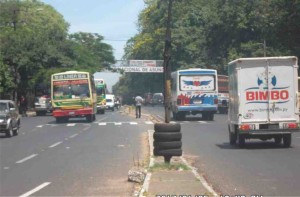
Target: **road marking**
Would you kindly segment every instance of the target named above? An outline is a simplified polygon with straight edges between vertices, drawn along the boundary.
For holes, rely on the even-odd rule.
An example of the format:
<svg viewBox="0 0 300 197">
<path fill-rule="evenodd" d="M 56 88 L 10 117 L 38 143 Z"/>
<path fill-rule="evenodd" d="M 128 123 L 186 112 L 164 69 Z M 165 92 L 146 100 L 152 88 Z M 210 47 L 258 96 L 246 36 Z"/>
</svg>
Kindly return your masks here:
<svg viewBox="0 0 300 197">
<path fill-rule="evenodd" d="M 61 141 L 59 142 L 58 142 L 50 146 L 49 147 L 49 148 L 53 148 L 53 147 L 57 146 L 63 142 Z"/>
<path fill-rule="evenodd" d="M 130 125 L 137 125 L 139 123 L 135 122 L 130 122 Z"/>
<path fill-rule="evenodd" d="M 199 121 L 197 122 L 204 124 L 208 122 L 205 121 Z"/>
<path fill-rule="evenodd" d="M 68 138 L 73 138 L 77 136 L 79 134 L 75 134 L 71 136 Z"/>
<path fill-rule="evenodd" d="M 37 125 L 39 126 L 35 126 L 41 128 L 45 125 Z"/>
<path fill-rule="evenodd" d="M 144 123 L 149 124 L 155 124 L 151 121 L 147 121 Z"/>
<path fill-rule="evenodd" d="M 104 126 L 108 123 L 101 123 L 97 124 L 100 126 Z"/>
<path fill-rule="evenodd" d="M 5 167 L 2 169 L 6 170 L 10 169 L 10 167 Z"/>
<path fill-rule="evenodd" d="M 122 125 L 122 123 L 120 122 L 116 122 L 113 124 L 118 125 Z"/>
<path fill-rule="evenodd" d="M 75 126 L 77 124 L 73 123 L 69 123 L 71 124 L 67 124 L 67 126 Z"/>
<path fill-rule="evenodd" d="M 27 197 L 36 192 L 42 189 L 50 184 L 52 182 L 46 182 L 42 184 L 33 189 L 22 195 L 19 197 Z"/>
<path fill-rule="evenodd" d="M 96 122 L 94 123 L 99 123 L 99 121 L 103 121 L 103 120 L 107 119 L 107 117 L 103 117 L 105 118 L 100 119 Z"/>
<path fill-rule="evenodd" d="M 16 162 L 17 163 L 22 163 L 37 156 L 39 154 L 33 154 L 23 159 Z"/>
<path fill-rule="evenodd" d="M 89 129 L 91 127 L 87 127 L 83 129 L 85 131 Z"/>
</svg>

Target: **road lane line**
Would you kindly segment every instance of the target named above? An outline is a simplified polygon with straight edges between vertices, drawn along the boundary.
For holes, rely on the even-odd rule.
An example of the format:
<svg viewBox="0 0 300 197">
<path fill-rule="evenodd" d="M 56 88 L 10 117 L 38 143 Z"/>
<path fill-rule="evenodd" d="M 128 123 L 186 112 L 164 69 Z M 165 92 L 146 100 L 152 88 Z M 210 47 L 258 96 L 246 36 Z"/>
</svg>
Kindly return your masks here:
<svg viewBox="0 0 300 197">
<path fill-rule="evenodd" d="M 63 142 L 61 141 L 59 142 L 58 142 L 50 146 L 49 147 L 49 148 L 53 148 L 53 147 L 57 146 Z"/>
<path fill-rule="evenodd" d="M 36 192 L 42 189 L 50 184 L 52 182 L 46 182 L 42 184 L 31 190 L 26 193 L 21 195 L 20 197 L 27 197 Z"/>
<path fill-rule="evenodd" d="M 44 126 L 42 125 L 37 125 L 39 126 L 35 126 L 41 128 Z"/>
<path fill-rule="evenodd" d="M 108 123 L 101 123 L 97 124 L 100 126 L 104 126 Z"/>
<path fill-rule="evenodd" d="M 77 124 L 73 123 L 69 123 L 71 124 L 67 124 L 67 126 L 75 126 Z"/>
<path fill-rule="evenodd" d="M 108 118 L 106 117 L 100 119 L 96 122 L 94 123 L 99 123 L 99 121 L 102 121 Z"/>
<path fill-rule="evenodd" d="M 152 124 L 150 125 L 154 124 L 152 121 L 147 121 L 144 123 L 148 124 Z"/>
<path fill-rule="evenodd" d="M 116 122 L 113 124 L 118 125 L 122 125 L 122 123 L 120 122 Z"/>
<path fill-rule="evenodd" d="M 79 134 L 75 134 L 71 136 L 68 138 L 73 138 L 77 136 Z"/>
<path fill-rule="evenodd" d="M 197 122 L 204 124 L 208 122 L 205 121 L 199 121 Z"/>
<path fill-rule="evenodd" d="M 33 154 L 23 159 L 16 162 L 17 163 L 22 163 L 37 156 L 39 154 Z"/>
<path fill-rule="evenodd" d="M 139 123 L 135 122 L 130 122 L 130 125 L 137 125 Z"/>
</svg>

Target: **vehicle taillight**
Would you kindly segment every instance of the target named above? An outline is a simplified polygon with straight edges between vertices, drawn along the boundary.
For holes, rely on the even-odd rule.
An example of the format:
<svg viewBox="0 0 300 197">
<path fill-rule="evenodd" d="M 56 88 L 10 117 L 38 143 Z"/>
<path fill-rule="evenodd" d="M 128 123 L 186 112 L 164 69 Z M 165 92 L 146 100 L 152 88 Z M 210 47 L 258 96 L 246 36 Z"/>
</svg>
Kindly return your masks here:
<svg viewBox="0 0 300 197">
<path fill-rule="evenodd" d="M 253 130 L 254 129 L 254 125 L 248 124 L 242 124 L 244 125 L 240 125 L 240 130 Z"/>
<path fill-rule="evenodd" d="M 298 124 L 296 123 L 288 123 L 288 128 L 289 128 L 293 129 L 298 128 Z"/>
</svg>

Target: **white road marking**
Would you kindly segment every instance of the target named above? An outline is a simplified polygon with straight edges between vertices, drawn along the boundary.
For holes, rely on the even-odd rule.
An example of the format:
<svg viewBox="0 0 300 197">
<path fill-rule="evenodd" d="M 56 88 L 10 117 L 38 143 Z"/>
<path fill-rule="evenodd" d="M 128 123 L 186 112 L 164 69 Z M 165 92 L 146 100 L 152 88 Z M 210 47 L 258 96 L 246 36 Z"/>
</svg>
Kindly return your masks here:
<svg viewBox="0 0 300 197">
<path fill-rule="evenodd" d="M 149 124 L 155 124 L 151 121 L 147 121 L 144 123 Z"/>
<path fill-rule="evenodd" d="M 199 121 L 197 122 L 204 124 L 208 122 L 205 121 Z"/>
<path fill-rule="evenodd" d="M 108 123 L 101 123 L 97 124 L 100 126 L 104 126 Z"/>
<path fill-rule="evenodd" d="M 59 142 L 58 142 L 50 146 L 49 147 L 49 148 L 53 148 L 53 147 L 57 146 L 63 142 L 61 141 Z"/>
<path fill-rule="evenodd" d="M 70 147 L 66 147 L 66 149 L 70 149 Z"/>
<path fill-rule="evenodd" d="M 77 136 L 79 134 L 75 134 L 71 136 L 68 138 L 73 138 Z"/>
<path fill-rule="evenodd" d="M 10 167 L 5 167 L 2 169 L 6 170 L 10 169 Z"/>
<path fill-rule="evenodd" d="M 22 195 L 19 197 L 27 197 L 36 192 L 42 189 L 50 184 L 52 182 L 46 182 L 42 184 L 33 189 Z"/>
<path fill-rule="evenodd" d="M 17 163 L 22 163 L 37 156 L 39 154 L 33 154 L 23 159 L 16 162 Z"/>
<path fill-rule="evenodd" d="M 122 123 L 120 122 L 116 122 L 113 124 L 118 125 L 122 125 Z"/>
<path fill-rule="evenodd" d="M 107 119 L 107 117 L 103 117 L 105 118 L 100 119 L 96 122 L 94 123 L 100 123 L 100 121 L 102 121 L 106 119 Z"/>
<path fill-rule="evenodd" d="M 75 126 L 77 124 L 73 123 L 69 123 L 71 124 L 67 124 L 67 126 Z"/>
<path fill-rule="evenodd" d="M 130 122 L 130 125 L 137 125 L 139 123 L 135 122 Z"/>
<path fill-rule="evenodd" d="M 41 128 L 45 125 L 37 125 L 39 126 L 35 126 Z"/>
</svg>

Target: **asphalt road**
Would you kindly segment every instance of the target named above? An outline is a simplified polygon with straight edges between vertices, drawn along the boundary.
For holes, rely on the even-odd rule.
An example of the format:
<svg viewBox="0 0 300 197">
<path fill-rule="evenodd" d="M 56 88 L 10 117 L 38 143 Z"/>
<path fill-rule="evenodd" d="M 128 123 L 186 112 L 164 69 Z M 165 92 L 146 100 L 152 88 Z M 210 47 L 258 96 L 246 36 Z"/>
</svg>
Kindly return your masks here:
<svg viewBox="0 0 300 197">
<path fill-rule="evenodd" d="M 300 133 L 293 134 L 292 144 L 292 148 L 285 148 L 275 145 L 273 141 L 268 141 L 264 142 L 259 140 L 254 140 L 246 141 L 246 148 L 240 148 L 229 144 L 227 125 L 227 115 L 223 114 L 215 114 L 215 121 L 202 121 L 200 116 L 189 116 L 186 121 L 180 121 L 183 135 L 183 147 L 184 157 L 194 165 L 198 170 L 207 180 L 217 192 L 223 195 L 240 195 L 287 196 L 300 196 L 300 189 L 299 185 L 300 181 Z M 164 120 L 164 108 L 156 106 L 154 107 L 143 107 L 142 110 L 147 111 Z"/>
<path fill-rule="evenodd" d="M 127 174 L 129 169 L 134 165 L 133 163 L 143 159 L 142 142 L 142 138 L 147 134 L 147 129 L 153 129 L 153 124 L 142 119 L 136 119 L 125 114 L 114 112 L 107 112 L 103 115 L 97 115 L 97 121 L 89 124 L 83 119 L 71 119 L 68 123 L 56 124 L 53 117 L 49 116 L 31 117 L 26 117 L 22 118 L 21 127 L 19 135 L 11 138 L 6 138 L 1 133 L 0 138 L 0 196 L 27 196 L 31 195 L 38 196 L 132 196 L 134 184 L 127 181 Z"/>
</svg>

